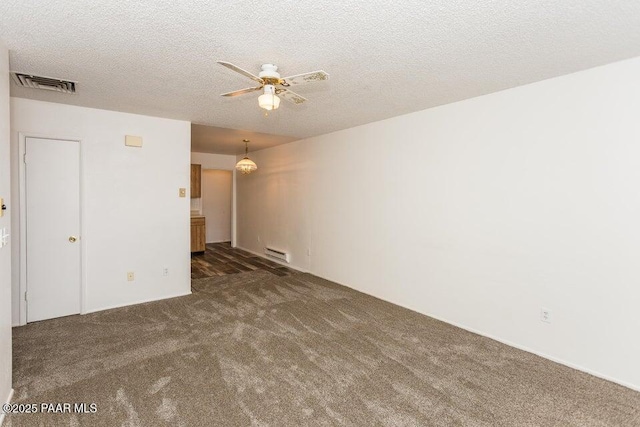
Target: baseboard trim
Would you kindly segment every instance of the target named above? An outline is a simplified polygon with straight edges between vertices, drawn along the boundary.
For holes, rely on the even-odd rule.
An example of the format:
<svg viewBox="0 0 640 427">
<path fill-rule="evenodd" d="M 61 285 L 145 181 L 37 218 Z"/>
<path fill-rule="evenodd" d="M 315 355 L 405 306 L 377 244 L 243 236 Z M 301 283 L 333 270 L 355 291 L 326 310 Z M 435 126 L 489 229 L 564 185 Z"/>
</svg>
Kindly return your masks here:
<svg viewBox="0 0 640 427">
<path fill-rule="evenodd" d="M 168 299 L 190 295 L 192 294 L 191 290 L 184 293 L 172 294 L 155 298 L 146 299 L 124 304 L 107 306 L 88 310 L 81 314 L 86 314 L 93 313 L 106 310 L 125 307 L 133 305 L 141 304 L 163 300 Z"/>
<path fill-rule="evenodd" d="M 309 271 L 305 270 L 300 267 L 272 258 L 268 257 L 264 254 L 261 254 L 252 250 L 250 250 L 241 246 L 236 246 L 236 248 L 250 253 L 255 255 L 259 257 L 287 267 L 302 273 L 309 273 Z"/>
<path fill-rule="evenodd" d="M 636 385 L 610 376 L 574 363 L 534 350 L 530 348 L 477 330 L 439 317 L 426 314 L 430 317 L 452 325 L 481 336 L 494 340 L 509 346 L 538 356 L 551 361 L 568 367 L 617 384 L 636 391 L 640 391 L 640 385 Z"/>
<path fill-rule="evenodd" d="M 3 403 L 10 404 L 14 393 L 14 389 L 10 389 L 8 396 L 5 402 Z M 1 427 L 3 423 L 5 418 L 5 413 L 1 411 L 0 412 L 0 427 Z"/>
<path fill-rule="evenodd" d="M 488 338 L 506 345 L 543 358 L 548 360 L 588 374 L 601 379 L 612 382 L 635 391 L 640 391 L 640 385 L 633 384 L 582 366 L 544 353 L 519 344 L 514 343 L 508 340 L 503 339 L 456 322 L 451 321 L 444 318 L 427 313 L 394 301 L 387 300 L 371 293 L 366 292 L 330 278 L 324 277 L 311 273 L 326 280 L 328 280 L 354 290 L 404 308 L 432 318 L 481 336 Z"/>
</svg>

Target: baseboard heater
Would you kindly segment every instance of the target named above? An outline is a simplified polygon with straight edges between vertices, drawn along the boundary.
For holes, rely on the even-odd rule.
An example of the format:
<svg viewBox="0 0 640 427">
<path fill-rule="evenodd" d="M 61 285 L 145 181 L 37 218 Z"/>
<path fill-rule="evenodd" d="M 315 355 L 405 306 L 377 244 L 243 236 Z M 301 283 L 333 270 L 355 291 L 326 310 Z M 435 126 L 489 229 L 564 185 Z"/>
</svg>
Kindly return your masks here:
<svg viewBox="0 0 640 427">
<path fill-rule="evenodd" d="M 272 248 L 266 247 L 265 250 L 265 254 L 270 257 L 289 263 L 289 254 Z"/>
</svg>

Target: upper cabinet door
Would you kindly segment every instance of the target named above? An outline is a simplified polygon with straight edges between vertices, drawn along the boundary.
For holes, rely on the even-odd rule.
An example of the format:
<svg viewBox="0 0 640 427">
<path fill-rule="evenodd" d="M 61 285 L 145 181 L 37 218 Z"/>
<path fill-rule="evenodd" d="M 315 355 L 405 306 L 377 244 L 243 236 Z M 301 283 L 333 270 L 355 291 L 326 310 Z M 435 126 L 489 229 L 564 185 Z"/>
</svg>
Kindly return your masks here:
<svg viewBox="0 0 640 427">
<path fill-rule="evenodd" d="M 191 164 L 191 179 L 190 198 L 201 198 L 201 164 Z"/>
</svg>

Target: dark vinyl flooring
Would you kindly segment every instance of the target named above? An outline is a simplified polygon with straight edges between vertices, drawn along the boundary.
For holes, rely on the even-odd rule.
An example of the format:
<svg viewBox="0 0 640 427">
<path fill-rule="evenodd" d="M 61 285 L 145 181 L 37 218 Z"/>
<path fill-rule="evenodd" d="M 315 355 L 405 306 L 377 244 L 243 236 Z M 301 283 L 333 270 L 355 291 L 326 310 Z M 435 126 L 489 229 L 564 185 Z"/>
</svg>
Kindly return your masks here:
<svg viewBox="0 0 640 427">
<path fill-rule="evenodd" d="M 240 249 L 232 248 L 229 242 L 207 244 L 205 253 L 193 253 L 191 256 L 191 279 L 199 279 L 209 277 L 226 275 L 258 270 L 264 270 L 279 276 L 286 276 L 297 273 L 296 271 L 277 263 L 255 255 Z"/>
</svg>

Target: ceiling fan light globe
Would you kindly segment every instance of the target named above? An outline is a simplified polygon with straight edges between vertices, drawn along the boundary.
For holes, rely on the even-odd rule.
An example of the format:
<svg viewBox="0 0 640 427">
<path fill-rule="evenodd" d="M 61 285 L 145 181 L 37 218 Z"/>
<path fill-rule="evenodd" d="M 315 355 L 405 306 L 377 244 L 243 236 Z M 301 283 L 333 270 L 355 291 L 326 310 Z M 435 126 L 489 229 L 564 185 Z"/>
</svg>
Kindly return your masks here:
<svg viewBox="0 0 640 427">
<path fill-rule="evenodd" d="M 247 157 L 245 157 L 236 164 L 236 170 L 237 170 L 243 174 L 248 174 L 256 170 L 257 170 L 257 165 L 251 160 Z"/>
<path fill-rule="evenodd" d="M 269 111 L 279 108 L 280 103 L 280 99 L 277 95 L 265 93 L 265 94 L 258 96 L 259 106 L 262 108 Z"/>
</svg>

